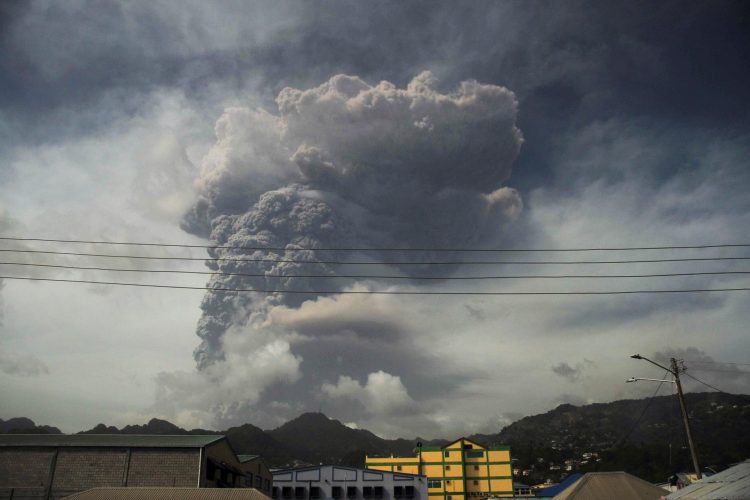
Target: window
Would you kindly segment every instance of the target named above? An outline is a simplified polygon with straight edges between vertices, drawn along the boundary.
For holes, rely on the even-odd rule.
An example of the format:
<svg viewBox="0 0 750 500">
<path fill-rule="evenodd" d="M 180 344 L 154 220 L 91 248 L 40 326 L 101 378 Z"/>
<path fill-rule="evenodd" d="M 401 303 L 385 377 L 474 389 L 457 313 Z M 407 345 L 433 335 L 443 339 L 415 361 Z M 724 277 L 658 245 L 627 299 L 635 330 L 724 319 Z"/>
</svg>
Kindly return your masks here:
<svg viewBox="0 0 750 500">
<path fill-rule="evenodd" d="M 332 497 L 337 499 L 342 498 L 343 494 L 343 491 L 341 486 L 333 486 L 332 489 Z"/>
<path fill-rule="evenodd" d="M 471 444 L 464 444 L 463 447 L 466 450 L 472 449 L 473 447 L 473 445 Z"/>
<path fill-rule="evenodd" d="M 450 465 L 446 465 L 445 468 L 446 471 L 450 471 L 451 470 L 451 466 Z"/>
<path fill-rule="evenodd" d="M 383 496 L 383 487 L 381 486 L 375 486 L 374 489 L 373 496 L 376 498 L 382 498 Z"/>
<path fill-rule="evenodd" d="M 444 453 L 444 457 L 446 457 L 446 458 L 450 456 L 450 452 L 449 451 L 445 451 Z"/>
<path fill-rule="evenodd" d="M 428 488 L 440 488 L 442 485 L 442 480 L 428 480 Z"/>
<path fill-rule="evenodd" d="M 356 498 L 357 494 L 357 490 L 356 486 L 347 486 L 347 498 Z"/>
<path fill-rule="evenodd" d="M 473 485 L 477 486 L 478 484 L 479 486 L 479 481 L 477 480 L 473 480 Z"/>
<path fill-rule="evenodd" d="M 270 489 L 271 485 L 270 479 L 266 478 L 265 480 L 264 478 L 264 488 L 267 492 Z"/>
<path fill-rule="evenodd" d="M 252 476 L 248 477 L 246 476 L 244 479 L 243 483 L 245 487 L 252 487 Z"/>
<path fill-rule="evenodd" d="M 272 490 L 272 495 L 271 495 L 273 499 L 277 499 L 279 496 L 279 488 L 277 487 L 273 487 Z"/>
<path fill-rule="evenodd" d="M 290 486 L 286 486 L 282 487 L 282 497 L 285 498 L 291 498 L 292 496 L 292 487 Z"/>
<path fill-rule="evenodd" d="M 373 494 L 373 488 L 370 486 L 367 486 L 363 487 L 363 496 L 366 498 L 372 498 Z"/>
<path fill-rule="evenodd" d="M 310 489 L 310 498 L 312 499 L 316 499 L 321 497 L 321 492 L 320 487 L 315 486 L 311 486 Z"/>
<path fill-rule="evenodd" d="M 399 464 L 396 468 L 397 471 L 402 471 L 402 466 L 400 465 Z"/>
<path fill-rule="evenodd" d="M 295 498 L 299 499 L 304 498 L 305 498 L 306 488 L 302 486 L 298 486 L 294 488 Z"/>
<path fill-rule="evenodd" d="M 452 500 L 452 496 L 450 495 L 448 495 L 447 498 L 447 500 Z"/>
<path fill-rule="evenodd" d="M 484 452 L 480 450 L 475 450 L 473 451 L 467 451 L 466 453 L 466 457 L 469 458 L 481 458 L 484 456 Z"/>
<path fill-rule="evenodd" d="M 398 498 L 402 498 L 404 495 L 404 490 L 403 486 L 395 486 L 394 489 L 394 497 Z"/>
<path fill-rule="evenodd" d="M 446 480 L 446 485 L 450 485 L 451 484 L 451 480 Z"/>
<path fill-rule="evenodd" d="M 256 475 L 255 478 L 255 487 L 259 489 L 263 488 L 262 487 L 262 484 L 263 478 L 260 476 Z"/>
<path fill-rule="evenodd" d="M 415 487 L 410 485 L 405 487 L 405 497 L 408 498 L 413 498 L 415 493 Z"/>
</svg>

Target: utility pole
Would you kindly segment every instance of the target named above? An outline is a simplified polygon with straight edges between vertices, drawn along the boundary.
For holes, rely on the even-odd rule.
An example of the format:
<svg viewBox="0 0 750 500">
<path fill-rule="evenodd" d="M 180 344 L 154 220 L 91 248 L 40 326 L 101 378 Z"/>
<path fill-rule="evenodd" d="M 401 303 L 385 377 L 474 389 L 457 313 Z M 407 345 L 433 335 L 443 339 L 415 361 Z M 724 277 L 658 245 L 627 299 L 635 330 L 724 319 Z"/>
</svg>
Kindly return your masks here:
<svg viewBox="0 0 750 500">
<path fill-rule="evenodd" d="M 702 475 L 700 469 L 695 448 L 691 429 L 683 394 L 679 376 L 679 369 L 675 358 L 670 358 L 671 367 L 667 368 L 660 364 L 638 354 L 630 356 L 632 359 L 644 360 L 661 368 L 666 370 L 672 374 L 674 379 L 673 381 L 676 385 L 680 406 L 693 464 L 695 470 L 696 476 L 698 480 L 702 479 Z M 654 380 L 652 379 L 640 379 L 633 377 L 628 382 L 640 380 Z"/>
<path fill-rule="evenodd" d="M 674 377 L 685 428 L 693 464 L 698 481 L 702 478 L 702 476 L 698 461 L 689 420 L 679 376 L 679 369 L 675 358 L 671 358 L 671 370 Z"/>
</svg>

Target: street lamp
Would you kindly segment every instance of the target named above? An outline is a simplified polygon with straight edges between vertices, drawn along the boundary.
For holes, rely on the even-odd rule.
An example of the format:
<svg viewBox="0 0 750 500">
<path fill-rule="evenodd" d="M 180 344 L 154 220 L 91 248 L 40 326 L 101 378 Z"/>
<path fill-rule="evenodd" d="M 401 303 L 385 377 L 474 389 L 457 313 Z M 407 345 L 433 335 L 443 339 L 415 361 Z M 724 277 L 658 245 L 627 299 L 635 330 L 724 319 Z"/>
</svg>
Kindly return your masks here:
<svg viewBox="0 0 750 500">
<path fill-rule="evenodd" d="M 679 371 L 675 357 L 670 359 L 671 365 L 670 369 L 664 366 L 638 354 L 630 355 L 631 359 L 644 360 L 671 373 L 674 379 L 670 381 L 655 379 L 649 379 L 632 377 L 625 382 L 635 382 L 639 380 L 643 380 L 665 382 L 671 382 L 676 385 L 678 397 L 681 409 L 689 446 L 694 467 L 697 479 L 700 480 L 702 477 L 693 441 L 693 438 L 680 381 L 679 376 Z"/>
<path fill-rule="evenodd" d="M 675 381 L 673 380 L 658 379 L 648 378 L 635 377 L 631 377 L 625 381 L 628 383 L 640 381 L 649 381 L 660 382 L 671 383 L 675 383 Z"/>
</svg>

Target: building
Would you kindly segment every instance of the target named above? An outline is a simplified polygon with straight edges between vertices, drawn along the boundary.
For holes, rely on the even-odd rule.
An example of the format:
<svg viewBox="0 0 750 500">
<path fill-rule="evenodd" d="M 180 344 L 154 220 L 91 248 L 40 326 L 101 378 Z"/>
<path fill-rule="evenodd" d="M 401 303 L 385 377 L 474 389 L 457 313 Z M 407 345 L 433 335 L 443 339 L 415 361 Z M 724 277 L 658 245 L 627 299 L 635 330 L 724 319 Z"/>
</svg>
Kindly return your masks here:
<svg viewBox="0 0 750 500">
<path fill-rule="evenodd" d="M 253 488 L 157 488 L 125 487 L 123 488 L 96 488 L 77 493 L 67 497 L 63 500 L 268 500 L 267 496 Z"/>
<path fill-rule="evenodd" d="M 366 467 L 370 469 L 403 473 L 426 475 L 428 479 L 428 493 L 431 500 L 479 500 L 491 497 L 512 497 L 514 493 L 509 446 L 504 446 L 488 448 L 466 438 L 462 438 L 442 447 L 423 447 L 419 446 L 415 449 L 416 457 L 366 457 Z"/>
<path fill-rule="evenodd" d="M 247 478 L 252 480 L 252 486 L 270 496 L 271 489 L 272 477 L 270 470 L 259 455 L 246 455 L 242 454 L 237 456 L 238 461 L 242 464 L 242 469 L 245 473 Z"/>
<path fill-rule="evenodd" d="M 574 483 L 553 497 L 557 500 L 587 500 L 596 499 L 621 500 L 658 500 L 669 492 L 637 477 L 625 472 L 592 472 L 584 475 Z"/>
<path fill-rule="evenodd" d="M 687 500 L 705 499 L 706 500 L 750 498 L 750 460 L 746 460 L 723 471 L 697 481 L 666 496 L 670 500 L 676 499 Z"/>
<path fill-rule="evenodd" d="M 244 462 L 240 461 L 223 435 L 129 435 L 121 434 L 105 435 L 89 434 L 67 435 L 37 434 L 0 434 L 0 498 L 33 498 L 49 500 L 61 498 L 90 488 L 135 487 L 176 487 L 199 488 L 213 487 L 246 488 L 255 487 L 266 495 L 270 494 L 272 475 L 258 458 Z"/>
<path fill-rule="evenodd" d="M 307 500 L 324 499 L 369 500 L 428 500 L 427 481 L 426 476 L 384 471 L 367 470 L 330 465 L 278 470 L 273 471 L 273 479 L 272 498 L 276 500 Z"/>
</svg>

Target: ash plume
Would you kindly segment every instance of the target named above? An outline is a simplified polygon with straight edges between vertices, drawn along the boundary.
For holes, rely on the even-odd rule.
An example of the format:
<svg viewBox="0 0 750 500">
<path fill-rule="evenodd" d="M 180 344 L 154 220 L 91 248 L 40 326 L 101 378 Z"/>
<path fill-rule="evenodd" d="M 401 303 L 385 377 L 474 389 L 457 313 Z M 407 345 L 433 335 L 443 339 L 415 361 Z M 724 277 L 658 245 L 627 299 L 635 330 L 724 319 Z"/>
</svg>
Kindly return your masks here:
<svg viewBox="0 0 750 500">
<path fill-rule="evenodd" d="M 277 97 L 278 113 L 242 108 L 227 109 L 216 125 L 217 141 L 204 160 L 196 185 L 198 199 L 182 221 L 182 228 L 222 246 L 273 248 L 282 250 L 213 249 L 209 254 L 216 258 L 268 259 L 261 262 L 226 260 L 208 262 L 210 268 L 224 272 L 258 274 L 263 277 L 213 276 L 209 287 L 312 291 L 384 285 L 358 284 L 335 278 L 343 269 L 356 271 L 356 267 L 335 264 L 276 262 L 272 260 L 346 261 L 355 258 L 398 268 L 402 273 L 429 272 L 416 266 L 400 266 L 389 263 L 416 258 L 413 253 L 329 250 L 334 248 L 439 248 L 477 245 L 496 237 L 519 213 L 523 204 L 517 191 L 504 186 L 523 139 L 516 125 L 517 103 L 513 92 L 503 87 L 464 80 L 453 93 L 441 93 L 431 72 L 422 72 L 403 89 L 385 81 L 373 86 L 355 76 L 337 75 L 321 85 L 307 90 L 284 88 Z M 304 303 L 324 310 L 337 302 L 310 295 L 275 293 L 230 294 L 210 291 L 204 297 L 197 332 L 202 342 L 195 352 L 199 372 L 214 373 L 240 351 L 250 354 L 270 342 L 287 342 L 279 348 L 289 368 L 276 381 L 287 384 L 320 377 L 330 395 L 371 387 L 375 380 L 402 381 L 396 374 L 386 373 L 373 365 L 358 376 L 361 383 L 350 379 L 352 367 L 340 366 L 326 374 L 305 372 L 324 365 L 310 358 L 322 355 L 273 320 L 272 310 L 297 311 Z M 395 345 L 406 346 L 404 325 L 385 324 L 374 328 L 371 314 L 354 315 L 345 322 L 316 320 L 348 334 L 335 338 L 360 339 L 390 335 Z M 294 326 L 305 338 L 335 337 L 328 328 Z M 351 354 L 356 344 L 328 345 Z M 229 338 L 246 347 L 227 352 Z M 337 380 L 346 382 L 347 391 L 331 389 Z M 298 274 L 328 275 L 325 279 L 302 278 Z M 418 359 L 422 355 L 412 346 L 406 349 Z M 411 378 L 405 374 L 403 401 Z M 434 257 L 420 252 L 416 260 Z M 250 346 L 246 339 L 255 339 L 258 345 Z"/>
</svg>

